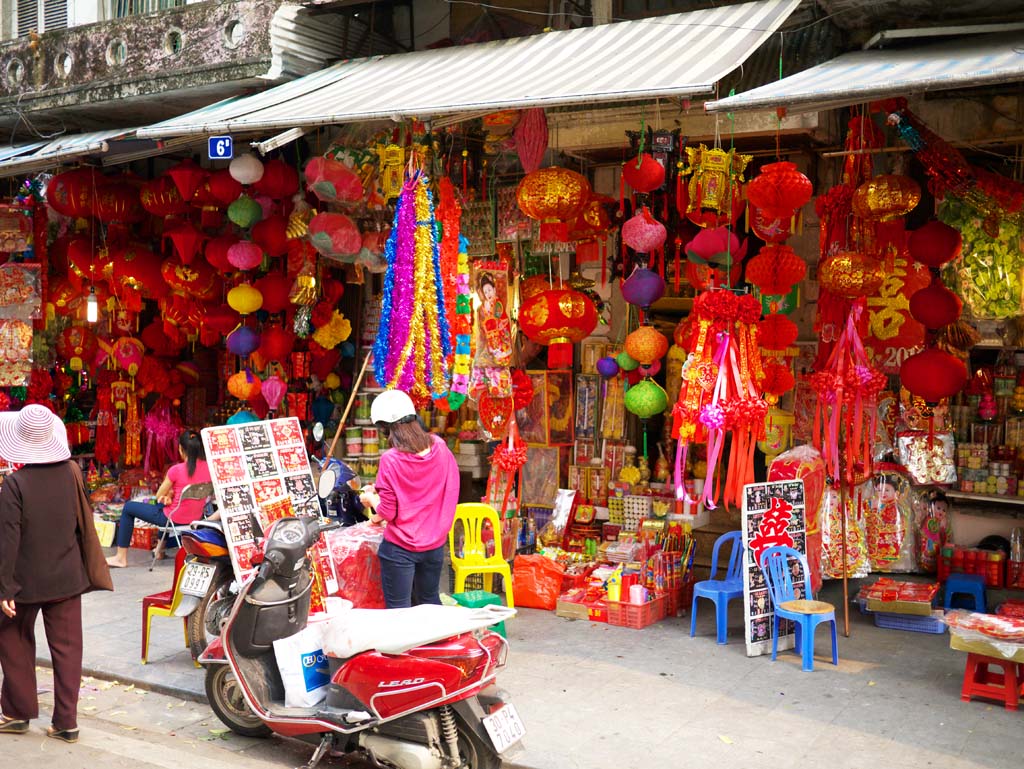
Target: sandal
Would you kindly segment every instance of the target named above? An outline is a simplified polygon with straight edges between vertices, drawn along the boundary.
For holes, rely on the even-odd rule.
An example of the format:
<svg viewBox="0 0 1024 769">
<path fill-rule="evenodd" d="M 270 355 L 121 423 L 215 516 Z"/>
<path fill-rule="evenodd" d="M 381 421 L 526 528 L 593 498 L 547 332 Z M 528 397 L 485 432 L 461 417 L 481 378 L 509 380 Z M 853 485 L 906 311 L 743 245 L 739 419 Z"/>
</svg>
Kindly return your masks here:
<svg viewBox="0 0 1024 769">
<path fill-rule="evenodd" d="M 29 729 L 29 720 L 15 719 L 14 718 L 0 717 L 0 734 L 14 734 L 19 735 L 28 733 Z"/>
<path fill-rule="evenodd" d="M 79 738 L 79 728 L 59 730 L 52 726 L 47 728 L 46 736 L 69 743 L 76 743 Z M 27 729 L 27 721 L 26 724 Z"/>
</svg>

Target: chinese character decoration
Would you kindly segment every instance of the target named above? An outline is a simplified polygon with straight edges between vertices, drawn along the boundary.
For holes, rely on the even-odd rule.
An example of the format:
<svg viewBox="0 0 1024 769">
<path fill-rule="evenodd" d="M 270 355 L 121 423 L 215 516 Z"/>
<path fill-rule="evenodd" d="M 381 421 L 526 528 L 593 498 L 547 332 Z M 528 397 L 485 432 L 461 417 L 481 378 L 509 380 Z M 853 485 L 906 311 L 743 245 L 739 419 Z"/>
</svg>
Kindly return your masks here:
<svg viewBox="0 0 1024 769">
<path fill-rule="evenodd" d="M 761 519 L 756 533 L 750 540 L 748 545 L 754 557 L 754 563 L 760 564 L 762 554 L 771 547 L 781 546 L 794 547 L 795 542 L 788 530 L 792 518 L 793 506 L 783 499 L 773 496 L 770 500 L 770 507 Z"/>
</svg>

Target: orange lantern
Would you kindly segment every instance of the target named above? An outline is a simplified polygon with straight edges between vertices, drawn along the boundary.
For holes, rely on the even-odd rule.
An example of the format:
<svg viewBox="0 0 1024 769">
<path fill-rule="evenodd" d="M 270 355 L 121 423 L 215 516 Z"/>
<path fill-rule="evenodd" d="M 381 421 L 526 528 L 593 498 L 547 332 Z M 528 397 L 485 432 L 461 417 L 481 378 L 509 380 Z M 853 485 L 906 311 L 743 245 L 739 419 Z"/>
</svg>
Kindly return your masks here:
<svg viewBox="0 0 1024 769">
<path fill-rule="evenodd" d="M 855 214 L 865 219 L 875 221 L 889 221 L 906 215 L 917 206 L 921 198 L 921 187 L 912 179 L 904 175 L 888 174 L 878 176 L 862 184 L 855 190 L 852 200 L 852 207 Z"/>
<path fill-rule="evenodd" d="M 581 341 L 592 333 L 598 322 L 597 310 L 590 298 L 578 291 L 567 288 L 551 290 L 535 295 L 521 306 L 519 313 L 519 326 L 530 340 L 549 346 L 548 368 L 572 368 L 572 345 Z"/>
<path fill-rule="evenodd" d="M 584 176 L 571 170 L 557 167 L 549 167 L 529 174 L 523 178 L 517 189 L 517 202 L 520 209 L 526 216 L 541 221 L 540 234 L 541 241 L 568 241 L 569 228 L 585 205 L 591 193 L 590 184 Z"/>
<path fill-rule="evenodd" d="M 884 265 L 881 261 L 866 254 L 854 251 L 841 251 L 825 260 L 819 267 L 819 283 L 831 293 L 844 298 L 853 299 L 874 294 L 882 284 L 885 276 Z"/>
<path fill-rule="evenodd" d="M 247 401 L 257 396 L 261 391 L 261 381 L 247 369 L 234 374 L 227 379 L 227 388 L 230 394 L 236 398 L 243 401 Z"/>
<path fill-rule="evenodd" d="M 634 359 L 642 365 L 651 365 L 656 361 L 662 358 L 667 353 L 669 344 L 667 338 L 652 326 L 641 326 L 626 337 L 625 342 L 625 351 Z"/>
</svg>

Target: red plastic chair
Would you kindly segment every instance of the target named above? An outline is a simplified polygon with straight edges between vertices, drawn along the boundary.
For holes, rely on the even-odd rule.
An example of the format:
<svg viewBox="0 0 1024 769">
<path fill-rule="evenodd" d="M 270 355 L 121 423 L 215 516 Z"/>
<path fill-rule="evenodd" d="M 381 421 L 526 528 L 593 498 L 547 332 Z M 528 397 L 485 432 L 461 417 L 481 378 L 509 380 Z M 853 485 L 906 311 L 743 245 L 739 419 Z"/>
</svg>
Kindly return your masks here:
<svg viewBox="0 0 1024 769">
<path fill-rule="evenodd" d="M 184 548 L 179 548 L 175 560 L 171 590 L 149 595 L 144 597 L 142 603 L 142 653 L 141 660 L 143 664 L 147 664 L 151 620 L 155 616 L 173 616 L 181 597 L 178 591 L 178 584 L 182 574 L 186 554 Z M 187 618 L 183 618 L 183 623 L 185 630 L 185 647 L 189 647 L 187 632 Z"/>
</svg>

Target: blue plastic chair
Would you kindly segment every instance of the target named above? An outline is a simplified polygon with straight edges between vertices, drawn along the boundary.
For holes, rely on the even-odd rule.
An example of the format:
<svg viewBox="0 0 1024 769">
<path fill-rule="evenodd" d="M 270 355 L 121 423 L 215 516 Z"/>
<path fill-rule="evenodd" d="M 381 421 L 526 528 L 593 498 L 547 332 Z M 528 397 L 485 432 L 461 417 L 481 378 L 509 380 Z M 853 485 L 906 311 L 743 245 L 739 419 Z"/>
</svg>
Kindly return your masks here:
<svg viewBox="0 0 1024 769">
<path fill-rule="evenodd" d="M 703 597 L 712 601 L 716 608 L 717 644 L 726 645 L 728 608 L 729 600 L 743 597 L 743 582 L 741 572 L 743 547 L 740 530 L 721 535 L 716 541 L 713 550 L 710 579 L 696 583 L 693 590 L 690 637 L 695 636 L 697 607 L 698 598 Z M 717 572 L 719 553 L 723 543 L 731 542 L 731 552 L 725 578 L 719 581 L 714 578 Z"/>
<path fill-rule="evenodd" d="M 831 623 L 832 663 L 838 666 L 837 635 L 834 605 L 814 600 L 810 583 L 810 574 L 805 556 L 791 547 L 777 546 L 765 550 L 761 557 L 761 567 L 771 594 L 774 614 L 772 645 L 772 660 L 776 660 L 780 618 L 795 622 L 796 651 L 802 655 L 802 669 L 806 672 L 813 672 L 815 630 L 820 623 Z M 791 557 L 798 562 L 802 570 L 805 596 L 798 599 L 795 592 L 793 572 L 790 561 Z"/>
</svg>

